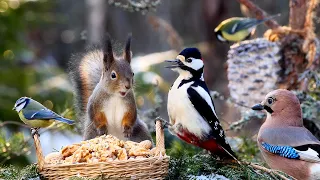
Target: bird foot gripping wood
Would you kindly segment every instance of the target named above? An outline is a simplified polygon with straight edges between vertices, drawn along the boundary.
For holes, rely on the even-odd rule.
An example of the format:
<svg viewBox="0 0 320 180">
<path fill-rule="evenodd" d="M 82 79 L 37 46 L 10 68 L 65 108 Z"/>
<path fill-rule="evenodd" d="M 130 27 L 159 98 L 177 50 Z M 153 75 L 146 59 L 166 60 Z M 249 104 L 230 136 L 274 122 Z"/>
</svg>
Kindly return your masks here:
<svg viewBox="0 0 320 180">
<path fill-rule="evenodd" d="M 40 134 L 38 132 L 39 128 L 32 128 L 30 129 L 31 131 L 32 138 L 33 137 L 36 135 L 40 137 Z"/>
<path fill-rule="evenodd" d="M 162 129 L 167 128 L 169 127 L 167 126 L 172 126 L 172 124 L 164 119 L 160 117 L 157 117 L 155 120 L 155 124 L 157 121 L 161 121 L 161 127 Z"/>
</svg>

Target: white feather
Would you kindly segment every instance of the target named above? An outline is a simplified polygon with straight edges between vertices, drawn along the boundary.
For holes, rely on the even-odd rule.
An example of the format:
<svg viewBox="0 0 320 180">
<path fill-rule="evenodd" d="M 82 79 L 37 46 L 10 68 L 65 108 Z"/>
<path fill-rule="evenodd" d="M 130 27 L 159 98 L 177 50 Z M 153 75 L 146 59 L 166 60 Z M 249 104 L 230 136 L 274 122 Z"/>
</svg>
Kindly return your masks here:
<svg viewBox="0 0 320 180">
<path fill-rule="evenodd" d="M 301 160 L 303 160 L 311 162 L 320 162 L 320 158 L 318 156 L 319 154 L 317 152 L 310 148 L 309 147 L 307 151 L 300 151 L 296 149 L 295 149 L 298 153 L 299 155 Z"/>
<path fill-rule="evenodd" d="M 217 37 L 219 40 L 225 42 L 227 40 L 224 38 L 219 34 L 217 36 Z"/>
<path fill-rule="evenodd" d="M 18 112 L 19 112 L 23 109 L 26 104 L 26 100 L 25 102 L 21 104 L 14 109 Z"/>
<path fill-rule="evenodd" d="M 251 32 L 256 29 L 254 28 L 257 26 L 252 26 L 254 27 L 251 27 L 247 30 L 250 32 Z"/>
<path fill-rule="evenodd" d="M 181 74 L 180 75 L 174 83 L 170 91 L 169 90 L 168 101 L 168 107 L 167 105 L 170 122 L 173 124 L 181 123 L 184 128 L 188 129 L 188 131 L 192 133 L 198 137 L 203 137 L 210 133 L 211 129 L 209 125 L 196 110 L 191 102 L 188 97 L 187 90 L 193 82 L 187 83 L 185 84 L 178 88 L 178 87 L 180 83 L 185 77 Z"/>
<path fill-rule="evenodd" d="M 126 140 L 126 138 L 124 136 L 122 125 L 122 122 L 123 116 L 126 112 L 126 108 L 127 109 L 124 101 L 122 97 L 116 96 L 112 96 L 111 99 L 104 104 L 104 112 L 106 116 L 108 125 L 108 129 L 108 134 L 109 134 L 113 135 L 122 140 Z M 109 127 L 113 127 L 111 128 L 109 128 Z"/>
<path fill-rule="evenodd" d="M 238 23 L 234 24 L 234 25 L 231 30 L 231 34 L 234 34 L 236 29 L 238 25 Z"/>
<path fill-rule="evenodd" d="M 195 70 L 198 70 L 204 67 L 204 64 L 202 60 L 201 59 L 189 58 L 187 59 L 192 59 L 192 62 L 191 63 L 185 62 L 183 62 L 185 65 Z"/>
</svg>

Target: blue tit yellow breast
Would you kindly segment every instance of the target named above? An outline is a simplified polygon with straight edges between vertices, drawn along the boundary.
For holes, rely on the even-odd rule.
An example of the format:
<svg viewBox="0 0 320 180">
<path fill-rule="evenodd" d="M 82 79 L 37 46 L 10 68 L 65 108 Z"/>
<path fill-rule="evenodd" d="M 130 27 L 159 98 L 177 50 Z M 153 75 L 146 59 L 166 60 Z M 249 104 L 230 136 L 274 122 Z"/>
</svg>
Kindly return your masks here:
<svg viewBox="0 0 320 180">
<path fill-rule="evenodd" d="M 230 34 L 224 31 L 222 31 L 222 35 L 226 40 L 231 41 L 232 41 L 236 42 L 244 40 L 251 32 L 246 29 L 239 31 L 233 34 Z"/>
<path fill-rule="evenodd" d="M 54 120 L 41 120 L 37 119 L 31 120 L 26 119 L 23 114 L 21 110 L 19 113 L 18 112 L 20 118 L 23 122 L 31 127 L 38 128 L 38 127 L 40 128 L 47 127 L 53 124 L 54 122 Z"/>
</svg>

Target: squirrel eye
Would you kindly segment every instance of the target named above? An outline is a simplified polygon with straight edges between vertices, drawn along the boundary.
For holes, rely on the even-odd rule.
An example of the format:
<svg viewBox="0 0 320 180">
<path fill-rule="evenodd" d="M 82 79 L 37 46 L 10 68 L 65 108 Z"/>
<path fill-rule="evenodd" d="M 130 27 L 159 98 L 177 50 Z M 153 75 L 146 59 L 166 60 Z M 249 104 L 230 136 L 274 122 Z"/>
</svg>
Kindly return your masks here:
<svg viewBox="0 0 320 180">
<path fill-rule="evenodd" d="M 274 101 L 274 99 L 270 97 L 270 98 L 267 99 L 267 103 L 270 104 L 272 104 Z"/>
<path fill-rule="evenodd" d="M 116 79 L 116 77 L 117 77 L 115 72 L 113 71 L 111 74 L 111 79 Z"/>
<path fill-rule="evenodd" d="M 133 76 L 136 74 L 132 73 Z"/>
<path fill-rule="evenodd" d="M 186 58 L 186 62 L 191 63 L 192 62 L 192 58 L 188 58 L 187 60 Z"/>
</svg>

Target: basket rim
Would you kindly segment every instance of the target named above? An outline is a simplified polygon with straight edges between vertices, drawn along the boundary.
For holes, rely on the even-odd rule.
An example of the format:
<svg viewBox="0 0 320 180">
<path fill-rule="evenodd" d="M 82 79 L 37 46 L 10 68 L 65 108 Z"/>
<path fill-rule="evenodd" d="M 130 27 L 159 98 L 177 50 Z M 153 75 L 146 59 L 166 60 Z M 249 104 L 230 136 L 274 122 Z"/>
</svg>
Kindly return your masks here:
<svg viewBox="0 0 320 180">
<path fill-rule="evenodd" d="M 170 156 L 164 155 L 162 156 L 158 156 L 146 158 L 138 159 L 119 160 L 118 160 L 102 162 L 88 163 L 84 163 L 66 164 L 44 164 L 44 168 L 61 167 L 71 167 L 84 166 L 88 165 L 93 166 L 98 166 L 107 164 L 110 165 L 116 164 L 114 165 L 121 164 L 125 164 L 129 162 L 145 162 L 152 161 L 156 162 L 158 161 L 169 160 L 170 158 Z"/>
</svg>

